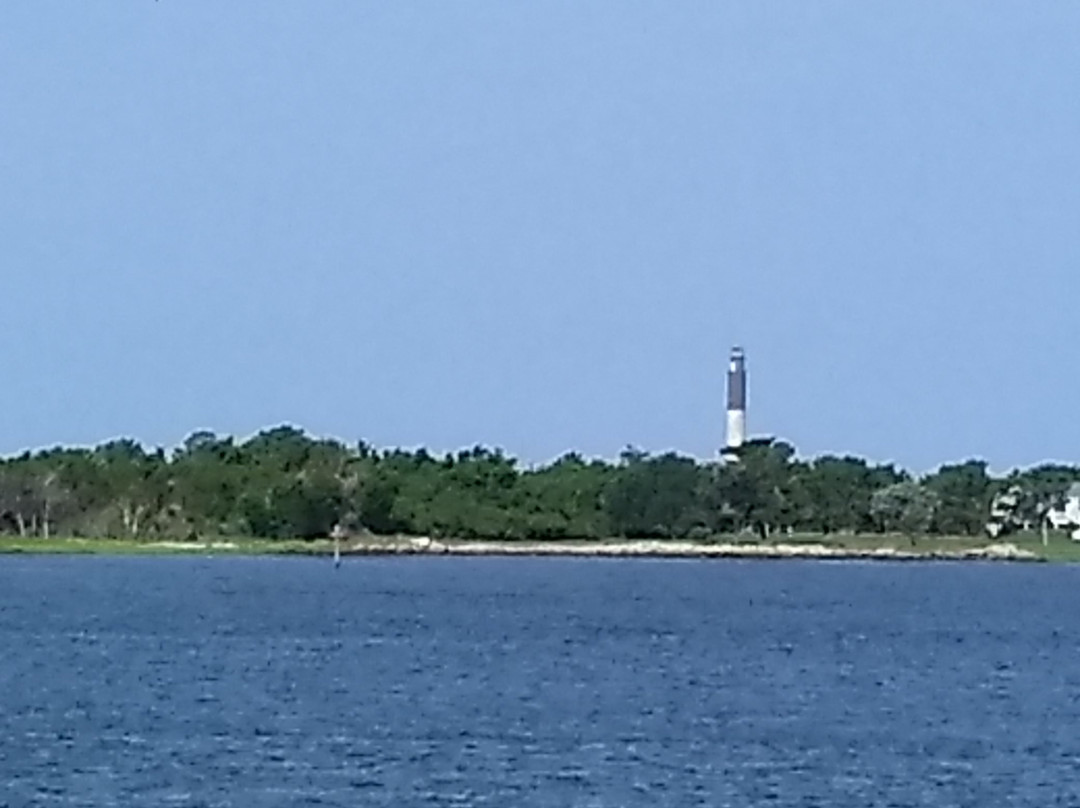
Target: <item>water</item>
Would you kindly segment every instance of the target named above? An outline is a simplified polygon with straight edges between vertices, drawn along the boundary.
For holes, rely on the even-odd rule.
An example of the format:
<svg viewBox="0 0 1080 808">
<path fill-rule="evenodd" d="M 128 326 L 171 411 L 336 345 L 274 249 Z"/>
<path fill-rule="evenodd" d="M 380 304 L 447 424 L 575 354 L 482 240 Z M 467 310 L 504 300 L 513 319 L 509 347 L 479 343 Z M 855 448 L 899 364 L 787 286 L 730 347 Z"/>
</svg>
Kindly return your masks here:
<svg viewBox="0 0 1080 808">
<path fill-rule="evenodd" d="M 313 559 L 59 558 L 0 558 L 0 805 L 12 806 L 731 806 L 1044 806 L 1080 804 L 1080 568 L 1024 565 L 430 558 L 346 560 L 340 568 Z"/>
</svg>

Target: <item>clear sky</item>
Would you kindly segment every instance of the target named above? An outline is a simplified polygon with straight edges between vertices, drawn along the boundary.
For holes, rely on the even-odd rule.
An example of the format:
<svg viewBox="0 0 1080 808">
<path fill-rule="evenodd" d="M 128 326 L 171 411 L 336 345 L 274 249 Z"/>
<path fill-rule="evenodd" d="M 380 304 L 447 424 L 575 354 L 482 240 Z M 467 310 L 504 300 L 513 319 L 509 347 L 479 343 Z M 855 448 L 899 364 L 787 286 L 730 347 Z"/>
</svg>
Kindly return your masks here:
<svg viewBox="0 0 1080 808">
<path fill-rule="evenodd" d="M 612 458 L 626 444 L 712 457 L 723 439 L 723 373 L 732 343 L 748 350 L 751 433 L 785 436 L 804 454 L 851 452 L 918 470 L 978 455 L 998 470 L 1051 458 L 1080 460 L 1080 13 L 1074 2 L 641 2 L 605 0 L 425 2 L 175 0 L 86 3 L 37 1 L 0 4 L 0 452 L 125 436 L 170 447 L 198 427 L 241 436 L 284 421 L 341 439 L 446 450 L 481 442 L 536 463 L 571 449 Z"/>
</svg>

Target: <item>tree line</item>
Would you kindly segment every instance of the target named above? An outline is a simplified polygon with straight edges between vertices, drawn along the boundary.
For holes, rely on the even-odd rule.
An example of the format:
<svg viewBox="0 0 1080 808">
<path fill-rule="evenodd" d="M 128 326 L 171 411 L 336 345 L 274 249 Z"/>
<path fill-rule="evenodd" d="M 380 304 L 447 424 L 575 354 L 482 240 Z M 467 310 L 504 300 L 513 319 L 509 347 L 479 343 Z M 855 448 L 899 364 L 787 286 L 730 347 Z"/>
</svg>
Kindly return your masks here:
<svg viewBox="0 0 1080 808">
<path fill-rule="evenodd" d="M 32 536 L 163 538 L 229 537 L 310 538 L 328 536 L 336 527 L 351 532 L 502 540 L 627 537 L 704 539 L 727 534 L 773 535 L 780 532 L 976 535 L 1038 525 L 1049 509 L 1059 504 L 1069 484 L 1080 479 L 1080 467 L 1045 465 L 992 478 L 981 459 L 946 465 L 920 478 L 890 464 L 873 464 L 851 455 L 800 459 L 790 444 L 773 438 L 749 442 L 736 462 L 702 462 L 676 453 L 650 454 L 628 447 L 616 461 L 588 459 L 571 452 L 541 467 L 525 467 L 499 450 L 482 447 L 436 456 L 425 450 L 377 449 L 362 441 L 354 445 L 312 437 L 292 426 L 280 426 L 243 441 L 205 431 L 195 432 L 172 452 L 146 448 L 132 439 L 113 440 L 93 448 L 54 448 L 0 460 L 0 533 Z"/>
</svg>

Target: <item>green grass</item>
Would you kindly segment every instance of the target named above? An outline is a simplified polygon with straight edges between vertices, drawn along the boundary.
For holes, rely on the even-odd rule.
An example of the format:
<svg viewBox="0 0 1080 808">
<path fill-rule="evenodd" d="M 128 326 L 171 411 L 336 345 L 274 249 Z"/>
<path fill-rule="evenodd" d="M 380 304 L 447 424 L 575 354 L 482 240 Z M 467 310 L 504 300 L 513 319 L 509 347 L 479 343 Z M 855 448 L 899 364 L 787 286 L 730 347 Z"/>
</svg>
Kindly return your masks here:
<svg viewBox="0 0 1080 808">
<path fill-rule="evenodd" d="M 192 542 L 139 540 L 106 538 L 102 539 L 85 539 L 58 537 L 46 539 L 36 538 L 0 537 L 0 554 L 19 554 L 134 555 L 174 556 L 179 555 L 270 555 L 293 554 L 319 555 L 332 552 L 332 544 L 329 540 L 306 541 L 300 540 L 226 539 Z"/>
<path fill-rule="evenodd" d="M 1011 542 L 1019 548 L 1031 551 L 1044 560 L 1062 562 L 1080 562 L 1080 542 L 1072 540 L 1067 533 L 1053 532 L 1049 533 L 1047 545 L 1043 545 L 1041 535 L 1037 532 L 1010 535 L 1002 541 Z"/>
<path fill-rule="evenodd" d="M 1029 551 L 1042 561 L 1075 562 L 1080 561 L 1080 542 L 1073 541 L 1066 532 L 1050 532 L 1046 546 L 1039 532 L 1013 533 L 997 540 L 991 540 L 986 537 L 922 535 L 912 538 L 900 535 L 860 534 L 853 535 L 833 534 L 796 534 L 792 536 L 778 535 L 770 539 L 768 543 L 801 544 L 821 544 L 832 547 L 855 550 L 870 550 L 886 548 L 927 554 L 980 548 L 997 543 L 1011 544 L 1022 550 Z"/>
</svg>

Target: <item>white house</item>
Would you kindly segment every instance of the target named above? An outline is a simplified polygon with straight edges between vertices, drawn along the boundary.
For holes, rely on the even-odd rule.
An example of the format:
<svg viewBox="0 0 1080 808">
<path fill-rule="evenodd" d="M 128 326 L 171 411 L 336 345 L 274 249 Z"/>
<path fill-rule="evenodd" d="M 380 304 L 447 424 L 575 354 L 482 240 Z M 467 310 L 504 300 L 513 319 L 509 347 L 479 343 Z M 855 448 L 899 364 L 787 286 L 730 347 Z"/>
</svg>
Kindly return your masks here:
<svg viewBox="0 0 1080 808">
<path fill-rule="evenodd" d="M 1046 513 L 1046 518 L 1052 528 L 1057 529 L 1073 528 L 1071 536 L 1074 540 L 1080 540 L 1080 483 L 1074 483 L 1067 489 L 1063 504 L 1059 507 L 1052 508 Z"/>
</svg>

